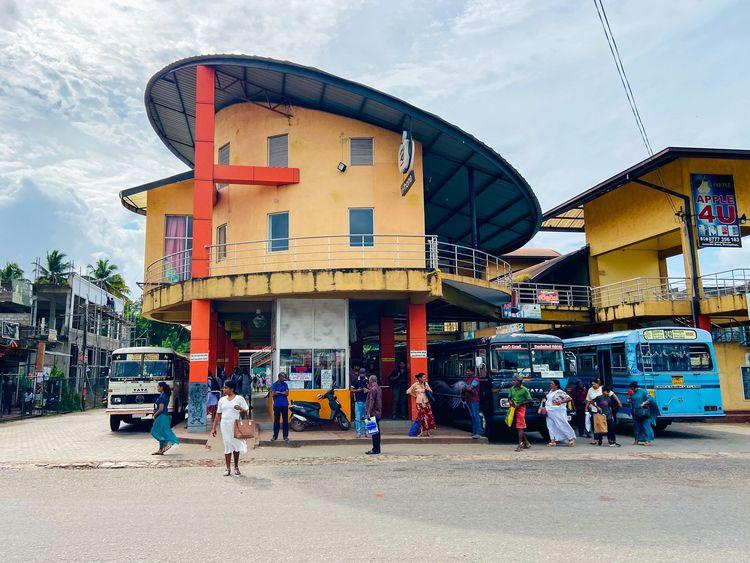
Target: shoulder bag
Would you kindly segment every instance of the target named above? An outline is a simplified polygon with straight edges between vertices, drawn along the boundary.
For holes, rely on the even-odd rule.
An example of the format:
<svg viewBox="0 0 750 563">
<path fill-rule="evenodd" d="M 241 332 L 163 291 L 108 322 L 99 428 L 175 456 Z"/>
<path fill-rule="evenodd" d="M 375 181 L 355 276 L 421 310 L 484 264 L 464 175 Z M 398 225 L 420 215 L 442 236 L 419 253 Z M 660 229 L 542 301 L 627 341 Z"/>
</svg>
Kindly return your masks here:
<svg viewBox="0 0 750 563">
<path fill-rule="evenodd" d="M 241 418 L 234 421 L 234 438 L 236 439 L 245 440 L 254 438 L 256 435 L 256 431 L 255 426 L 252 419 Z"/>
</svg>

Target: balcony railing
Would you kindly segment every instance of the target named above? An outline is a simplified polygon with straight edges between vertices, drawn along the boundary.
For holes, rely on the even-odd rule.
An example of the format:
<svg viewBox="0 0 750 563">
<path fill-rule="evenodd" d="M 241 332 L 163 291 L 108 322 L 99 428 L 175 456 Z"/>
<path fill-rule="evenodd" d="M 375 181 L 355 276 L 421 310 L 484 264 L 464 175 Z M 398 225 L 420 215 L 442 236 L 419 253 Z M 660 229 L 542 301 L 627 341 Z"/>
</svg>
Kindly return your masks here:
<svg viewBox="0 0 750 563">
<path fill-rule="evenodd" d="M 647 277 L 640 277 L 592 288 L 591 293 L 593 307 L 597 308 L 657 301 L 687 301 L 691 299 L 690 282 L 689 278 Z"/>
<path fill-rule="evenodd" d="M 577 285 L 541 284 L 522 282 L 514 283 L 513 288 L 520 304 L 538 304 L 544 307 L 578 307 L 591 308 L 591 288 L 587 286 Z"/>
<path fill-rule="evenodd" d="M 750 269 L 735 269 L 707 275 L 701 276 L 702 294 L 704 298 L 721 297 L 719 296 L 742 294 L 750 292 Z"/>
<path fill-rule="evenodd" d="M 436 236 L 412 235 L 368 234 L 364 235 L 336 235 L 258 240 L 209 246 L 209 276 L 306 270 L 350 269 L 379 269 L 383 268 L 432 270 L 439 269 L 447 273 L 479 279 L 505 287 L 510 285 L 510 266 L 500 258 L 475 249 L 438 241 Z M 166 256 L 150 264 L 146 269 L 145 286 L 174 284 L 191 278 L 191 259 L 189 250 Z"/>
</svg>

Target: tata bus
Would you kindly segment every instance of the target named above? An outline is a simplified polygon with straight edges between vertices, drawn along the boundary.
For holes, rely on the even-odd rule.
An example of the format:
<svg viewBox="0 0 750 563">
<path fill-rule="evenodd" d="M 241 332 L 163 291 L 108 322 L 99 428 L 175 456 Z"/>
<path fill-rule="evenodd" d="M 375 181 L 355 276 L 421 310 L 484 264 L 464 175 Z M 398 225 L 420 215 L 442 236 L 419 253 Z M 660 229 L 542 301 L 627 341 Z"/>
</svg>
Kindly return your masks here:
<svg viewBox="0 0 750 563">
<path fill-rule="evenodd" d="M 541 402 L 550 389 L 550 381 L 557 378 L 564 387 L 566 383 L 562 340 L 556 336 L 517 333 L 477 339 L 432 344 L 428 346 L 429 372 L 429 382 L 435 398 L 434 410 L 436 415 L 442 422 L 461 427 L 470 427 L 470 415 L 462 394 L 469 367 L 475 368 L 480 384 L 480 413 L 484 434 L 493 441 L 508 431 L 505 420 L 509 407 L 508 392 L 514 376 L 522 377 L 524 386 L 528 388 L 532 397 L 532 403 L 527 406 L 526 418 L 529 431 L 539 430 L 546 435 L 546 425 L 544 417 L 537 412 Z"/>
<path fill-rule="evenodd" d="M 112 355 L 112 361 L 109 372 L 106 411 L 109 416 L 110 429 L 115 432 L 119 429 L 121 422 L 131 423 L 137 420 L 153 420 L 153 406 L 158 396 L 157 386 L 160 381 L 166 382 L 172 389 L 168 410 L 173 425 L 184 418 L 187 402 L 189 362 L 187 358 L 177 353 L 172 348 L 152 347 L 132 347 L 115 350 Z"/>
<path fill-rule="evenodd" d="M 624 406 L 618 414 L 618 419 L 632 420 L 632 413 L 627 401 L 628 384 L 635 381 L 655 399 L 662 415 L 657 419 L 657 428 L 662 430 L 675 421 L 714 419 L 724 416 L 716 358 L 710 333 L 700 329 L 680 327 L 654 327 L 573 338 L 564 340 L 565 352 L 575 371 L 575 376 L 588 386 L 592 379 L 598 378 L 618 395 Z"/>
</svg>

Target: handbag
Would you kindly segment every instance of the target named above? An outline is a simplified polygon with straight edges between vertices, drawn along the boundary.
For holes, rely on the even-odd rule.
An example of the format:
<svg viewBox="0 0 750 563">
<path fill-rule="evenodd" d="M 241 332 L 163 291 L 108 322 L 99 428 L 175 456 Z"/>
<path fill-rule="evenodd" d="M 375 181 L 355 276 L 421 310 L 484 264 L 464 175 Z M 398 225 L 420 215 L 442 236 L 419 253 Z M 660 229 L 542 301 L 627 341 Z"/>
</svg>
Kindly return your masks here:
<svg viewBox="0 0 750 563">
<path fill-rule="evenodd" d="M 593 415 L 593 420 L 594 432 L 601 435 L 607 433 L 608 429 L 607 420 L 604 414 L 599 413 Z"/>
<path fill-rule="evenodd" d="M 633 407 L 633 417 L 640 421 L 645 420 L 651 417 L 651 413 L 649 407 L 639 407 Z"/>
<path fill-rule="evenodd" d="M 374 417 L 370 417 L 365 419 L 365 433 L 369 436 L 380 433 L 376 418 Z"/>
<path fill-rule="evenodd" d="M 251 439 L 255 437 L 255 427 L 251 419 L 241 419 L 243 418 L 234 421 L 234 438 L 242 440 Z"/>
<path fill-rule="evenodd" d="M 408 433 L 409 437 L 415 437 L 419 433 L 420 425 L 419 421 L 415 420 L 412 425 Z"/>
</svg>

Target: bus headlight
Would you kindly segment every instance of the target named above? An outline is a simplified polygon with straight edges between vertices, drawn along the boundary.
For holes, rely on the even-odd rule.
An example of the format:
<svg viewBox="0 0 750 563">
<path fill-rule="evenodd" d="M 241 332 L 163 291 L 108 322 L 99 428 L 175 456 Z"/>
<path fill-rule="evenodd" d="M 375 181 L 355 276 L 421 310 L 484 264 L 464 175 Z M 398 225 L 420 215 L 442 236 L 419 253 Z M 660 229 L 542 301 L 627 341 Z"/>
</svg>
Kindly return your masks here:
<svg viewBox="0 0 750 563">
<path fill-rule="evenodd" d="M 499 406 L 503 408 L 509 408 L 510 406 L 510 402 L 508 398 L 501 398 L 499 402 Z"/>
<path fill-rule="evenodd" d="M 122 402 L 122 398 L 120 397 L 112 397 L 111 399 L 111 403 L 114 404 L 121 404 Z"/>
</svg>

